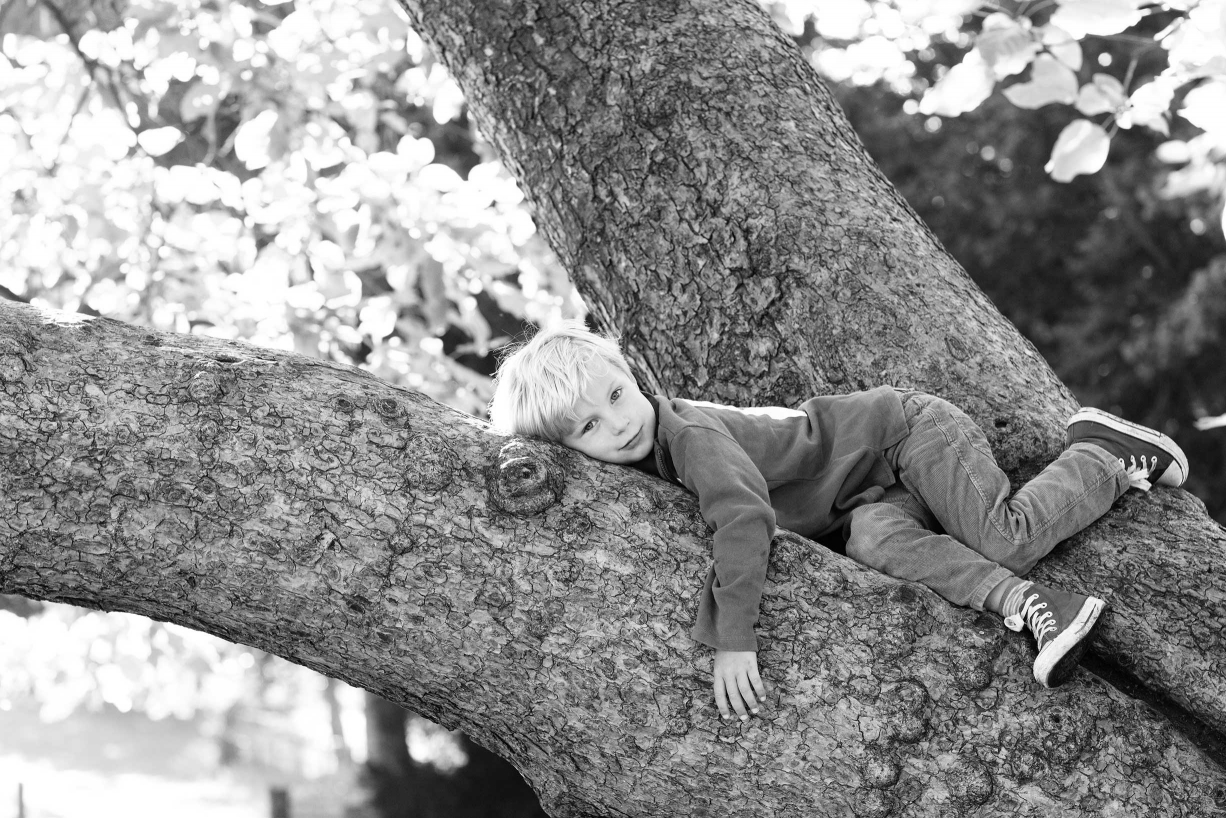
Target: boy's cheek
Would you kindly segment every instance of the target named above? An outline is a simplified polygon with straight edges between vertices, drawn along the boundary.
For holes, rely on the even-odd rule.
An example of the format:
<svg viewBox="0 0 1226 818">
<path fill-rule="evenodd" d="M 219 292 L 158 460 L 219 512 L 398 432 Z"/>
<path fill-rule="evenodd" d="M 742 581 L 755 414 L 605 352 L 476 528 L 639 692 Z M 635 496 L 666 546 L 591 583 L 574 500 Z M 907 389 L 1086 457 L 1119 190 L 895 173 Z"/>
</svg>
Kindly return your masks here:
<svg viewBox="0 0 1226 818">
<path fill-rule="evenodd" d="M 587 442 L 579 443 L 569 443 L 563 440 L 564 445 L 592 458 L 606 462 L 619 462 L 614 458 L 600 445 Z"/>
</svg>

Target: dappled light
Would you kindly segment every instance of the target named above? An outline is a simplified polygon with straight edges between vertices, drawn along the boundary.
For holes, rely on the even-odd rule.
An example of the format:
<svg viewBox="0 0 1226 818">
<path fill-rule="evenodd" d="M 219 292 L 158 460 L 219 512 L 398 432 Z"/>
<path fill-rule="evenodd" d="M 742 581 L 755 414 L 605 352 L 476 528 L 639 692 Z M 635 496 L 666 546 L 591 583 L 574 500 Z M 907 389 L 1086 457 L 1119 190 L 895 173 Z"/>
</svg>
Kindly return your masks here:
<svg viewBox="0 0 1226 818">
<path fill-rule="evenodd" d="M 0 298 L 167 331 L 242 341 L 354 367 L 484 419 L 496 351 L 537 324 L 585 316 L 587 309 L 535 224 L 524 190 L 480 135 L 457 84 L 392 2 L 377 0 L 133 0 L 120 20 L 80 7 L 75 18 L 20 0 L 0 14 Z M 1226 520 L 1226 364 L 1226 0 L 986 2 L 982 0 L 758 0 L 840 94 L 868 149 L 963 266 L 1045 355 L 1077 396 L 1153 423 L 1144 410 L 1172 419 L 1163 428 L 1202 461 L 1190 486 Z M 265 812 L 269 786 L 349 786 L 368 749 L 362 693 L 260 651 L 171 624 L 54 604 L 15 613 L 0 607 L 0 803 L 12 803 L 20 786 L 31 816 L 160 814 L 243 816 Z M 456 732 L 413 718 L 406 737 L 412 761 L 449 775 L 471 760 Z M 140 753 L 109 737 L 111 730 L 150 736 Z"/>
</svg>

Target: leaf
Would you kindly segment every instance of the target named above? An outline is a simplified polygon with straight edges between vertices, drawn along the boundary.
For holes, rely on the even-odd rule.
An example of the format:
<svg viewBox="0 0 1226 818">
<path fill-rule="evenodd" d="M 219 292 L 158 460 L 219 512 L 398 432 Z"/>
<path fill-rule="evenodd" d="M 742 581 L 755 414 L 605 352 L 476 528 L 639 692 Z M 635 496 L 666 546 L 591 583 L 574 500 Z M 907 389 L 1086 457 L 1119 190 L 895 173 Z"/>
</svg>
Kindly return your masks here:
<svg viewBox="0 0 1226 818">
<path fill-rule="evenodd" d="M 1060 134 L 1054 147 L 1051 156 L 1044 169 L 1055 181 L 1068 182 L 1078 175 L 1095 173 L 1104 166 L 1109 150 L 1109 137 L 1103 128 L 1089 120 L 1079 119 L 1066 126 Z"/>
<path fill-rule="evenodd" d="M 1042 43 L 1054 57 L 1073 71 L 1079 70 L 1083 62 L 1083 51 L 1079 40 L 1066 31 L 1049 23 L 1039 29 Z"/>
<path fill-rule="evenodd" d="M 1203 417 L 1199 418 L 1194 421 L 1194 427 L 1199 431 L 1205 431 L 1226 426 L 1226 414 L 1212 417 Z M 1226 219 L 1224 219 L 1223 229 L 1226 230 Z"/>
<path fill-rule="evenodd" d="M 463 180 L 453 169 L 445 165 L 437 163 L 432 163 L 418 171 L 416 179 L 419 185 L 425 188 L 444 193 L 455 190 L 463 185 Z"/>
<path fill-rule="evenodd" d="M 1059 7 L 1050 19 L 1049 23 L 1063 29 L 1077 39 L 1090 35 L 1106 36 L 1120 33 L 1131 27 L 1141 20 L 1145 13 L 1138 8 L 1148 0 L 1061 0 Z"/>
<path fill-rule="evenodd" d="M 1112 76 L 1102 73 L 1093 75 L 1092 82 L 1082 87 L 1078 93 L 1075 105 L 1079 112 L 1087 116 L 1092 116 L 1116 111 L 1123 107 L 1127 102 L 1122 84 Z"/>
<path fill-rule="evenodd" d="M 250 169 L 264 168 L 270 162 L 270 134 L 278 119 L 278 112 L 270 109 L 263 111 L 253 118 L 242 123 L 234 134 L 234 147 L 236 156 Z"/>
<path fill-rule="evenodd" d="M 359 315 L 360 323 L 358 330 L 362 335 L 367 335 L 376 340 L 384 339 L 394 331 L 398 315 L 398 310 L 392 299 L 386 296 L 377 296 L 369 299 L 361 309 Z"/>
<path fill-rule="evenodd" d="M 344 270 L 347 266 L 346 252 L 337 244 L 329 240 L 319 240 L 312 244 L 308 251 L 308 255 L 313 266 L 317 272 L 322 269 L 333 272 Z"/>
<path fill-rule="evenodd" d="M 1196 126 L 1221 138 L 1226 138 L 1226 81 L 1218 80 L 1209 82 L 1192 89 L 1184 98 L 1183 107 L 1179 110 L 1180 115 Z"/>
<path fill-rule="evenodd" d="M 1170 76 L 1161 75 L 1150 82 L 1140 86 L 1129 97 L 1126 109 L 1118 116 L 1117 121 L 1121 128 L 1130 128 L 1135 124 L 1149 127 L 1165 135 L 1169 135 L 1169 126 L 1166 118 L 1180 81 Z"/>
<path fill-rule="evenodd" d="M 406 135 L 400 139 L 397 145 L 397 153 L 409 161 L 411 171 L 423 168 L 433 162 L 435 155 L 434 143 L 428 138 L 417 138 L 411 135 Z"/>
<path fill-rule="evenodd" d="M 181 142 L 184 134 L 176 128 L 168 126 L 145 130 L 137 135 L 137 142 L 146 153 L 153 157 L 161 156 L 168 152 Z"/>
<path fill-rule="evenodd" d="M 1159 145 L 1155 152 L 1155 157 L 1161 162 L 1169 164 L 1183 164 L 1191 161 L 1192 155 L 1188 142 L 1181 140 L 1172 140 Z"/>
<path fill-rule="evenodd" d="M 920 102 L 919 112 L 930 115 L 956 116 L 976 109 L 991 93 L 995 84 L 995 77 L 991 67 L 976 49 L 972 49 L 959 64 L 950 69 L 935 85 L 926 91 Z"/>
<path fill-rule="evenodd" d="M 980 53 L 986 63 L 992 67 L 996 80 L 1019 73 L 1029 66 L 1042 47 L 1034 39 L 1027 17 L 1017 20 L 1004 13 L 993 13 L 984 20 L 982 31 L 976 41 L 975 47 Z"/>
<path fill-rule="evenodd" d="M 1030 81 L 1015 84 L 1004 90 L 1004 95 L 1015 105 L 1022 108 L 1035 109 L 1051 103 L 1072 103 L 1077 99 L 1078 84 L 1075 73 L 1049 54 L 1042 54 L 1035 59 Z"/>
</svg>

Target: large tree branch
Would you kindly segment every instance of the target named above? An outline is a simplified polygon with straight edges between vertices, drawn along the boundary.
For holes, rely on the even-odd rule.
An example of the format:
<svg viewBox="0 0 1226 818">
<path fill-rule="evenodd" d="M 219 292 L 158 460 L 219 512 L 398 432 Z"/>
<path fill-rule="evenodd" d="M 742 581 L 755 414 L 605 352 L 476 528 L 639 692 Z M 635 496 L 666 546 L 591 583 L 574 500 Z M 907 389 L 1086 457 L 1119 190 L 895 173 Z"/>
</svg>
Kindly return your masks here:
<svg viewBox="0 0 1226 818">
<path fill-rule="evenodd" d="M 895 582 L 791 534 L 777 538 L 763 611 L 761 662 L 773 695 L 763 719 L 721 724 L 711 702 L 706 652 L 687 637 L 710 543 L 693 498 L 672 485 L 555 447 L 500 439 L 485 425 L 353 369 L 211 339 L 147 333 L 125 325 L 0 302 L 0 591 L 153 615 L 251 644 L 367 688 L 466 733 L 514 759 L 553 815 L 943 815 L 955 807 L 986 815 L 1067 815 L 1076 810 L 1208 814 L 1226 787 L 1226 774 L 1138 703 L 1083 675 L 1055 693 L 1036 696 L 1026 641 L 990 618 L 950 607 L 924 589 Z"/>
<path fill-rule="evenodd" d="M 541 226 L 601 321 L 622 331 L 648 383 L 671 394 L 737 402 L 794 404 L 809 396 L 888 383 L 925 389 L 957 402 L 984 427 L 1003 466 L 1022 480 L 1054 457 L 1063 445 L 1063 425 L 1076 403 L 1039 355 L 975 286 L 873 164 L 815 72 L 752 0 L 633 2 L 629 0 L 400 0 L 460 83 L 482 127 L 524 186 Z M 1199 503 L 1184 493 L 1157 491 L 1125 502 L 1105 519 L 1040 564 L 1035 576 L 1107 597 L 1112 609 L 1101 630 L 1101 655 L 1221 731 L 1226 729 L 1226 536 Z"/>
</svg>

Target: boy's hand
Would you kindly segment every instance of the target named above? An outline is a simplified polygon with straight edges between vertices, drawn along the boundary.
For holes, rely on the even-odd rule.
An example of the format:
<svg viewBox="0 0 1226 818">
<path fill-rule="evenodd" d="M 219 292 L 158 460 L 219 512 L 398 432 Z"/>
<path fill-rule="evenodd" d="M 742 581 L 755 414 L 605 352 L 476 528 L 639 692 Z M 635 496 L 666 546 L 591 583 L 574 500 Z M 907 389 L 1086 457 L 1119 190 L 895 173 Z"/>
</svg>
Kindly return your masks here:
<svg viewBox="0 0 1226 818">
<path fill-rule="evenodd" d="M 759 676 L 755 651 L 734 651 L 716 650 L 714 660 L 714 692 L 716 704 L 722 717 L 728 720 L 733 710 L 742 721 L 749 719 L 749 713 L 757 714 L 761 702 L 765 702 L 766 690 Z"/>
</svg>

